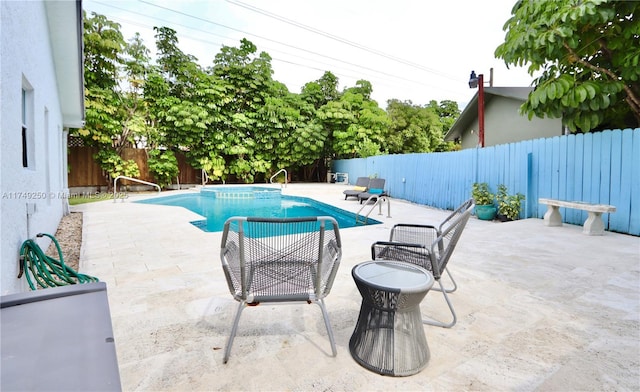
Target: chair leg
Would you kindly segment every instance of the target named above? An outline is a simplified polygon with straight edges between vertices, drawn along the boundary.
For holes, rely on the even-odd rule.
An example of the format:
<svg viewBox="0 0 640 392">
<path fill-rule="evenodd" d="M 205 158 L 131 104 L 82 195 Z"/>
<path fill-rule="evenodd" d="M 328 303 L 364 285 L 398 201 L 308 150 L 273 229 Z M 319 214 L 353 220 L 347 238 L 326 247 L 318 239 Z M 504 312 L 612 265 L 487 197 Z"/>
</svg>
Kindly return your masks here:
<svg viewBox="0 0 640 392">
<path fill-rule="evenodd" d="M 337 353 L 335 342 L 331 326 L 329 320 L 328 314 L 325 307 L 323 299 L 319 299 L 321 300 L 315 301 L 319 306 L 321 309 L 326 327 L 330 342 L 332 351 L 332 355 L 335 357 Z"/>
<path fill-rule="evenodd" d="M 438 291 L 442 292 L 443 295 L 451 312 L 453 318 L 451 322 L 447 323 L 430 318 L 423 318 L 423 323 L 425 324 L 437 326 L 445 328 L 451 328 L 456 324 L 457 318 L 455 311 L 445 289 L 444 288 L 440 279 L 438 279 L 438 283 L 440 287 Z"/>
<path fill-rule="evenodd" d="M 451 288 L 447 288 L 444 290 L 448 293 L 451 293 L 456 291 L 457 289 L 457 284 L 453 278 L 453 277 L 447 267 L 445 270 L 450 279 L 453 284 L 453 287 Z M 433 290 L 437 291 L 441 291 L 441 288 L 433 288 Z"/>
<path fill-rule="evenodd" d="M 243 301 L 241 301 L 238 306 L 232 327 L 230 336 L 227 342 L 223 359 L 223 363 L 226 364 L 229 358 L 232 345 L 236 334 L 239 321 L 241 314 L 247 304 Z"/>
</svg>

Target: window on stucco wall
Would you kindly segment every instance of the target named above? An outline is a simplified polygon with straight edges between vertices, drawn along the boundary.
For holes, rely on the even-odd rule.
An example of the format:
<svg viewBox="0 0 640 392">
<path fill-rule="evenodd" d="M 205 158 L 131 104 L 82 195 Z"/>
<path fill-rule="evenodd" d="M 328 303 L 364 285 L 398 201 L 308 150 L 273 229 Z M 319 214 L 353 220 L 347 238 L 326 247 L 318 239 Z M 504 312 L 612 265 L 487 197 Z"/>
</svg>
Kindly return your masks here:
<svg viewBox="0 0 640 392">
<path fill-rule="evenodd" d="M 33 90 L 28 82 L 23 78 L 22 94 L 21 99 L 21 134 L 22 156 L 22 166 L 25 168 L 33 168 L 34 162 L 34 151 L 33 108 L 34 104 L 33 99 Z"/>
</svg>

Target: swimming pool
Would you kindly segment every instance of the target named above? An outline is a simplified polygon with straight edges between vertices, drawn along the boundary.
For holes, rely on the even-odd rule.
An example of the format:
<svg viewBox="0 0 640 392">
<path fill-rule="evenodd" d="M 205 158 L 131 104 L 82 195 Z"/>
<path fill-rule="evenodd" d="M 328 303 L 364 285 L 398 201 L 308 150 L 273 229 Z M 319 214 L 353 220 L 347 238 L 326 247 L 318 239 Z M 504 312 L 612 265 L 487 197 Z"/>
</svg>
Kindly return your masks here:
<svg viewBox="0 0 640 392">
<path fill-rule="evenodd" d="M 282 195 L 279 189 L 259 187 L 203 187 L 199 193 L 189 193 L 135 201 L 139 203 L 183 207 L 206 218 L 205 219 L 189 222 L 205 232 L 217 232 L 223 230 L 224 222 L 232 216 L 247 216 L 276 218 L 318 216 L 330 216 L 336 219 L 340 228 L 348 228 L 362 225 L 356 223 L 355 214 L 321 202 L 305 197 Z M 367 225 L 382 223 L 372 219 L 367 219 Z"/>
</svg>

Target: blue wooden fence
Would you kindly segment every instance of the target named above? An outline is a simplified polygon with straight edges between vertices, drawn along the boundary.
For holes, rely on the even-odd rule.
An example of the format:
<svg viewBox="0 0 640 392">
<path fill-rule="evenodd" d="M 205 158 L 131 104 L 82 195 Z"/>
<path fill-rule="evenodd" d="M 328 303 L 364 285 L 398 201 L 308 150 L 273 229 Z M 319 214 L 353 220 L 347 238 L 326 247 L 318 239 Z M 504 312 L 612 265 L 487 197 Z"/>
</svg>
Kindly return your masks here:
<svg viewBox="0 0 640 392">
<path fill-rule="evenodd" d="M 374 156 L 374 157 L 335 161 L 332 168 L 333 172 L 346 172 L 353 183 L 358 176 L 375 176 L 386 179 L 386 189 L 393 197 L 439 208 L 452 210 L 470 196 L 472 182 L 487 182 L 495 193 L 499 184 L 507 185 L 509 193 L 522 193 L 526 197 L 521 217 L 543 217 L 547 207 L 538 203 L 539 197 L 613 205 L 618 209 L 615 213 L 602 215 L 607 230 L 640 236 L 640 129 L 616 130 L 532 140 L 477 149 L 470 149 L 454 152 Z M 581 225 L 586 218 L 586 212 L 572 209 L 561 209 L 564 222 Z"/>
</svg>

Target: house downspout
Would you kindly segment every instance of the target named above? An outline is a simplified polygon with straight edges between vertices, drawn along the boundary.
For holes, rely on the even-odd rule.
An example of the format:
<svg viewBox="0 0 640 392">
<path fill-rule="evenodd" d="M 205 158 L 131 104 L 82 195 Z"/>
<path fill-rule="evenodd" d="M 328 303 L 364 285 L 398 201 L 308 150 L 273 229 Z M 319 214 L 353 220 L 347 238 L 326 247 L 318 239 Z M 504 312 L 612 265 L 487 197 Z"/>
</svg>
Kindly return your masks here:
<svg viewBox="0 0 640 392">
<path fill-rule="evenodd" d="M 479 138 L 479 144 L 482 149 L 485 145 L 485 141 L 484 139 L 485 135 L 484 130 L 485 132 L 484 123 L 484 80 L 483 73 L 478 76 L 479 89 L 478 98 L 478 116 Z"/>
</svg>

